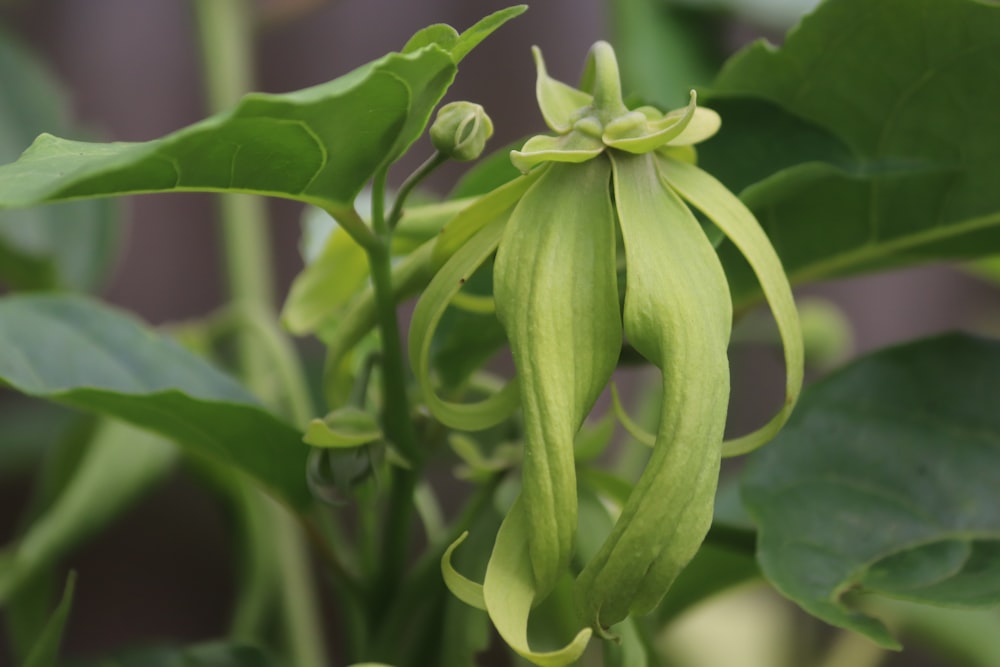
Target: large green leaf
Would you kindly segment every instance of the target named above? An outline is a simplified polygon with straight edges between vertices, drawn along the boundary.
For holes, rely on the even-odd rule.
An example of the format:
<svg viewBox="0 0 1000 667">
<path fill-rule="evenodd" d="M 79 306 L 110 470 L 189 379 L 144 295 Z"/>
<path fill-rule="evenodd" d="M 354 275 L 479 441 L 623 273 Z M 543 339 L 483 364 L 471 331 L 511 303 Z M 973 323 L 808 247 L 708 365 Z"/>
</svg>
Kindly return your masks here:
<svg viewBox="0 0 1000 667">
<path fill-rule="evenodd" d="M 1000 67 L 1000 5 L 971 0 L 829 0 L 806 18 L 779 49 L 757 42 L 730 60 L 715 82 L 708 104 L 728 98 L 763 100 L 839 139 L 848 147 L 861 171 L 845 171 L 837 163 L 803 164 L 782 174 L 780 187 L 754 209 L 793 278 L 799 281 L 952 257 L 974 257 L 1000 251 L 1000 190 L 994 186 L 1000 167 L 1000 133 L 996 132 L 996 109 L 1000 95 L 991 83 Z M 754 295 L 755 283 L 731 246 L 723 250 L 739 301 Z M 794 136 L 775 139 L 783 151 L 801 151 Z M 761 133 L 773 135 L 775 125 L 763 122 Z"/>
<path fill-rule="evenodd" d="M 242 386 L 173 342 L 119 312 L 88 299 L 66 295 L 13 296 L 0 300 L 0 380 L 23 393 L 119 418 L 171 438 L 193 452 L 242 469 L 294 507 L 302 507 L 311 501 L 305 475 L 307 448 L 301 443 L 301 433 L 263 408 Z"/>
<path fill-rule="evenodd" d="M 115 206 L 108 202 L 76 202 L 26 211 L 0 212 L 0 281 L 14 288 L 41 288 L 61 286 L 87 288 L 96 286 L 104 275 L 113 254 L 118 229 Z M 0 30 L 0 79 L 5 93 L 0 98 L 0 162 L 12 161 L 43 131 L 74 133 L 63 113 L 69 105 L 50 75 L 29 52 L 21 47 L 4 31 Z"/>
<path fill-rule="evenodd" d="M 869 356 L 817 384 L 804 393 L 795 414 L 775 441 L 750 457 L 743 482 L 743 499 L 759 529 L 758 560 L 766 577 L 786 595 L 822 620 L 863 633 L 890 648 L 896 643 L 883 625 L 855 608 L 859 594 L 872 593 L 927 603 L 970 608 L 1000 605 L 1000 515 L 997 511 L 997 491 L 1000 487 L 1000 414 L 996 409 L 1000 388 L 1000 343 L 955 334 L 907 345 Z"/>
<path fill-rule="evenodd" d="M 423 45 L 403 53 L 393 53 L 327 83 L 287 94 L 250 93 L 233 109 L 151 142 L 96 144 L 65 140 L 43 133 L 15 164 L 0 167 L 0 208 L 16 208 L 57 201 L 146 192 L 189 191 L 221 191 L 257 193 L 305 201 L 333 211 L 350 211 L 355 197 L 376 170 L 398 158 L 422 132 L 433 109 L 454 78 L 458 61 L 480 40 L 525 8 L 515 7 L 488 17 L 462 35 L 439 44 L 429 37 Z"/>
</svg>

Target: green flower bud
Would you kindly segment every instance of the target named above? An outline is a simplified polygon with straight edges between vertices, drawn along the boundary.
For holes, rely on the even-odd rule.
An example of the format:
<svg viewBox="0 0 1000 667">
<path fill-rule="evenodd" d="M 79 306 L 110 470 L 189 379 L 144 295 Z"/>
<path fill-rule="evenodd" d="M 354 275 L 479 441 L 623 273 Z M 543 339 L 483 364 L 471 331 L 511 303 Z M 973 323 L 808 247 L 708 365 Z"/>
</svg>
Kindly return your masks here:
<svg viewBox="0 0 1000 667">
<path fill-rule="evenodd" d="M 465 101 L 448 103 L 440 109 L 430 131 L 431 142 L 437 150 L 451 158 L 460 161 L 474 160 L 482 154 L 486 143 L 493 133 L 492 122 L 481 105 Z"/>
</svg>

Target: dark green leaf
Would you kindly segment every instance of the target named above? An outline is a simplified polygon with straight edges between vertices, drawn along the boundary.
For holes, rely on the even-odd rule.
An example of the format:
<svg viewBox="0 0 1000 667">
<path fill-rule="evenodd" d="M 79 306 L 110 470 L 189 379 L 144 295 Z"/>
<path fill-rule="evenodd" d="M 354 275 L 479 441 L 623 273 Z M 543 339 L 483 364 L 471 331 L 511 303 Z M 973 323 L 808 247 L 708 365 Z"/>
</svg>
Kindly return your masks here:
<svg viewBox="0 0 1000 667">
<path fill-rule="evenodd" d="M 969 0 L 830 0 L 803 21 L 779 50 L 759 42 L 731 59 L 714 84 L 710 105 L 722 97 L 765 101 L 840 139 L 867 173 L 843 173 L 833 161 L 826 170 L 807 169 L 785 184 L 781 194 L 755 206 L 755 210 L 794 280 L 800 281 L 951 257 L 975 257 L 1000 251 L 1000 191 L 994 184 L 1000 165 L 1000 133 L 996 132 L 996 110 L 1000 97 L 990 85 L 1000 67 L 1000 5 Z M 738 301 L 751 297 L 755 290 L 753 278 L 735 259 L 732 247 L 724 253 Z M 763 122 L 759 142 L 772 136 L 781 152 L 800 153 L 798 126 L 789 138 L 774 137 L 775 124 Z"/>
<path fill-rule="evenodd" d="M 64 663 L 64 667 L 279 667 L 281 664 L 259 648 L 219 642 L 214 642 L 188 647 L 173 647 L 169 646 L 135 649 L 121 653 L 113 657 L 100 659 L 95 661 Z"/>
<path fill-rule="evenodd" d="M 69 296 L 16 296 L 0 300 L 0 379 L 23 393 L 119 418 L 175 440 L 195 453 L 241 468 L 295 508 L 311 502 L 305 477 L 307 448 L 301 443 L 301 433 L 267 411 L 241 385 L 169 340 L 117 311 L 84 298 Z"/>
<path fill-rule="evenodd" d="M 783 593 L 826 622 L 862 632 L 886 647 L 896 643 L 882 624 L 856 610 L 853 605 L 858 594 L 875 593 L 932 604 L 975 608 L 1000 604 L 1000 515 L 997 511 L 997 490 L 1000 486 L 1000 415 L 997 411 L 997 379 L 1000 375 L 1000 343 L 951 334 L 868 356 L 807 390 L 789 422 L 775 441 L 750 458 L 743 482 L 744 501 L 759 530 L 758 559 L 765 576 Z"/>
<path fill-rule="evenodd" d="M 97 286 L 104 275 L 113 256 L 118 232 L 115 206 L 108 202 L 77 202 L 27 211 L 0 213 L 0 280 L 13 288 L 35 289 L 62 286 L 86 289 Z M 0 162 L 12 161 L 43 131 L 74 133 L 63 112 L 69 105 L 51 76 L 29 52 L 13 41 L 10 35 L 0 29 L 0 79 L 5 93 L 0 98 Z"/>
<path fill-rule="evenodd" d="M 54 612 L 24 664 L 24 667 L 53 667 L 56 663 L 64 629 L 72 604 L 75 586 L 76 574 L 71 572 L 67 578 L 62 598 Z"/>
</svg>

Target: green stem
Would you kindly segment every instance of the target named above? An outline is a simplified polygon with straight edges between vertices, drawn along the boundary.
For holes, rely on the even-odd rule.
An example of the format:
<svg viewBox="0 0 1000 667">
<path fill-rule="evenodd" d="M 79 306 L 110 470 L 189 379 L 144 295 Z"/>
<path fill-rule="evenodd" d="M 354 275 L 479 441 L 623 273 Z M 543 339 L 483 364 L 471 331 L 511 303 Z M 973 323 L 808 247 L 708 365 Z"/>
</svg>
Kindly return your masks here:
<svg viewBox="0 0 1000 667">
<path fill-rule="evenodd" d="M 326 649 L 309 561 L 301 531 L 287 511 L 268 500 L 262 499 L 262 504 L 271 508 L 266 513 L 274 539 L 271 544 L 277 559 L 284 627 L 292 663 L 303 667 L 322 667 L 327 664 Z M 226 195 L 220 198 L 220 213 L 227 278 L 231 304 L 237 310 L 264 314 L 268 321 L 272 321 L 275 297 L 266 210 L 260 198 Z M 241 96 L 252 88 L 253 8 L 249 0 L 196 0 L 194 4 L 203 54 L 205 84 L 210 110 L 214 112 L 231 107 Z M 278 397 L 271 394 L 271 374 L 268 354 L 262 348 L 261 340 L 248 327 L 239 331 L 236 342 L 241 373 L 250 389 L 272 404 Z M 242 618 L 239 625 L 249 624 L 253 619 Z M 299 406 L 299 410 L 308 411 L 308 406 Z"/>
<path fill-rule="evenodd" d="M 402 209 L 404 203 L 414 188 L 436 169 L 447 161 L 448 157 L 439 151 L 436 151 L 406 179 L 400 188 L 389 215 L 386 220 L 389 231 L 394 230 L 402 216 Z"/>
</svg>

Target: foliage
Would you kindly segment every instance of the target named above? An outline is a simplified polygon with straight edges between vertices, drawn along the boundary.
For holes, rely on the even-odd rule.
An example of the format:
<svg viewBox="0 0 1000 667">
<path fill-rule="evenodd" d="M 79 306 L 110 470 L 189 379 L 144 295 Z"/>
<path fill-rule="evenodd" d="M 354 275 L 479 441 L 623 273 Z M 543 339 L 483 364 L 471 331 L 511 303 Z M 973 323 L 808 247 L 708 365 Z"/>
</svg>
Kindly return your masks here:
<svg viewBox="0 0 1000 667">
<path fill-rule="evenodd" d="M 99 664 L 327 665 L 325 633 L 343 641 L 337 653 L 356 665 L 471 665 L 488 645 L 491 626 L 514 654 L 534 664 L 666 665 L 662 629 L 696 603 L 760 574 L 776 590 L 825 621 L 899 648 L 887 625 L 933 634 L 936 621 L 878 599 L 992 610 L 998 603 L 995 341 L 952 335 L 877 351 L 803 389 L 805 349 L 828 348 L 830 314 L 801 326 L 789 284 L 948 259 L 986 258 L 1000 250 L 991 73 L 1000 69 L 1000 6 L 975 0 L 826 0 L 775 48 L 759 41 L 728 60 L 697 96 L 675 80 L 702 81 L 713 66 L 689 32 L 653 0 L 620 3 L 622 74 L 612 45 L 593 46 L 577 87 L 550 76 L 537 49 L 536 97 L 548 131 L 474 165 L 446 200 L 420 202 L 412 193 L 448 159 L 478 159 L 494 127 L 482 106 L 449 102 L 431 119 L 467 54 L 526 7 L 503 9 L 461 33 L 441 23 L 421 30 L 398 51 L 332 81 L 285 95 L 250 93 L 222 112 L 164 137 L 141 143 L 90 143 L 41 133 L 18 159 L 0 167 L 0 382 L 13 391 L 98 418 L 46 430 L 24 415 L 10 433 L 43 433 L 55 441 L 19 535 L 0 550 L 0 593 L 16 658 L 25 665 L 56 665 L 76 574 L 66 584 L 61 601 L 47 614 L 62 558 L 109 523 L 179 462 L 199 471 L 232 511 L 243 552 L 231 635 L 197 646 L 146 646 Z M 105 273 L 117 224 L 105 197 L 180 190 L 290 198 L 309 207 L 304 228 L 304 266 L 279 314 L 238 269 L 230 305 L 200 322 L 156 329 L 91 297 L 59 289 L 91 290 Z M 784 401 L 749 434 L 725 441 L 730 374 L 727 350 L 747 309 L 764 300 L 785 365 Z M 46 110 L 59 98 L 28 54 L 0 39 L 0 68 L 14 93 L 0 105 L 0 156 L 11 158 L 38 132 L 72 133 Z M 619 366 L 657 370 L 658 387 L 638 417 L 628 417 L 615 392 L 614 411 L 587 419 Z M 429 480 L 433 464 L 461 462 L 454 475 L 473 485 L 457 516 L 445 518 Z M 327 348 L 321 392 L 313 392 L 288 334 L 313 335 Z M 343 626 L 323 628 L 307 547 L 320 556 Z M 388 173 L 427 130 L 435 152 L 389 196 Z M 262 264 L 245 237 L 254 232 L 229 213 L 229 263 Z M 720 482 L 721 459 L 753 452 L 739 480 Z M 509 349 L 514 378 L 499 379 L 485 369 L 496 351 Z M 396 307 L 418 296 L 404 350 Z M 671 44 L 672 72 L 659 70 L 663 34 L 685 35 Z M 961 653 L 962 664 L 986 665 L 991 647 Z M 418 519 L 427 544 L 414 560 L 408 549 Z M 637 441 L 612 447 L 615 416 Z M 25 455 L 16 444 L 0 443 L 0 461 Z"/>
</svg>

